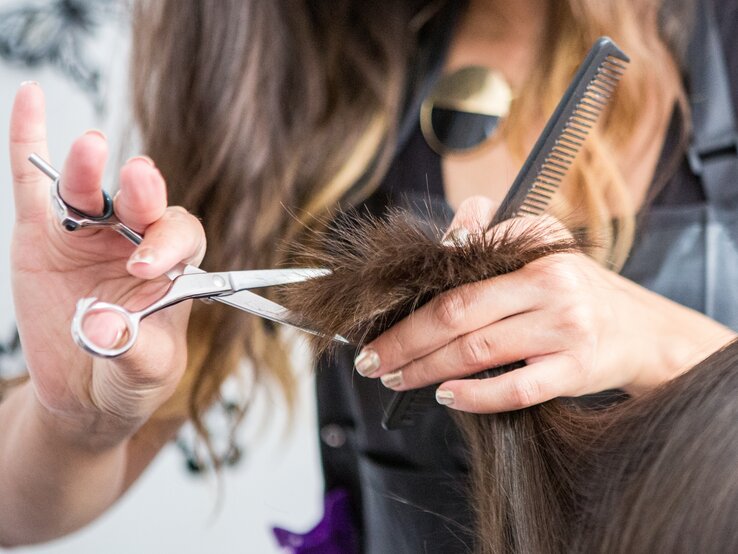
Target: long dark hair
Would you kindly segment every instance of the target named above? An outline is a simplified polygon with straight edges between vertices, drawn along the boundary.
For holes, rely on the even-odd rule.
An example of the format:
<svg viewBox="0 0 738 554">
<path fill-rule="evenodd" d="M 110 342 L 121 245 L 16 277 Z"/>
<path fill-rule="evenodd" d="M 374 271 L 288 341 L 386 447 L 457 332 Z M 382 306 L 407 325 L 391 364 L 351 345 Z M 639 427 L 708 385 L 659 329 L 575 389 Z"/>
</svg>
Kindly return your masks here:
<svg viewBox="0 0 738 554">
<path fill-rule="evenodd" d="M 455 5 L 447 0 L 353 1 L 138 0 L 135 4 L 132 67 L 134 112 L 145 152 L 154 159 L 168 182 L 170 203 L 183 206 L 203 219 L 209 244 L 204 268 L 221 270 L 279 266 L 286 259 L 276 244 L 299 239 L 305 220 L 323 216 L 341 200 L 343 206 L 355 204 L 374 188 L 393 153 L 396 131 L 407 92 L 407 75 L 417 69 L 424 39 L 448 24 L 448 12 Z M 657 27 L 658 2 L 647 0 L 567 1 L 547 3 L 549 25 L 540 45 L 540 60 L 512 108 L 506 139 L 520 156 L 531 146 L 524 142 L 534 124 L 543 120 L 558 99 L 595 36 L 611 34 L 633 60 L 602 129 L 593 132 L 563 196 L 583 205 L 581 225 L 607 235 L 613 214 L 622 219 L 617 238 L 606 235 L 615 265 L 623 260 L 632 240 L 633 209 L 614 156 L 642 117 L 644 96 L 660 105 L 671 100 L 657 82 L 675 71 Z M 189 415 L 202 432 L 201 413 L 216 398 L 221 382 L 247 357 L 257 377 L 269 374 L 291 398 L 292 375 L 276 331 L 261 321 L 218 306 L 195 306 L 190 324 L 188 370 L 180 388 L 158 417 Z"/>
<path fill-rule="evenodd" d="M 733 552 L 738 548 L 735 518 L 738 513 L 738 343 L 733 343 L 680 377 L 643 396 L 618 402 L 606 407 L 585 405 L 573 399 L 556 399 L 537 406 L 508 413 L 481 415 L 453 412 L 468 445 L 471 477 L 470 496 L 476 511 L 477 551 L 482 553 L 647 552 Z M 579 242 L 569 236 L 551 240 L 551 231 L 541 224 L 517 235 L 499 231 L 487 236 L 473 236 L 467 244 L 451 247 L 442 245 L 440 229 L 407 213 L 393 212 L 386 220 L 343 218 L 343 224 L 323 234 L 316 247 L 302 251 L 303 262 L 330 268 L 333 274 L 284 289 L 283 301 L 329 336 L 338 333 L 361 345 L 443 291 L 514 270 L 543 256 L 575 250 Z M 329 340 L 317 338 L 315 344 L 319 352 L 331 346 Z"/>
<path fill-rule="evenodd" d="M 203 266 L 214 271 L 272 267 L 285 261 L 278 245 L 300 230 L 299 219 L 338 202 L 371 166 L 380 173 L 391 153 L 393 130 L 389 122 L 399 119 L 406 65 L 414 43 L 412 2 L 282 2 L 143 0 L 135 4 L 132 66 L 135 118 L 142 137 L 144 151 L 152 157 L 167 180 L 170 203 L 184 206 L 204 221 L 209 246 Z M 257 379 L 267 373 L 292 400 L 292 372 L 275 330 L 257 319 L 216 306 L 194 306 L 188 336 L 190 348 L 187 374 L 173 400 L 158 413 L 158 417 L 189 415 L 201 431 L 201 413 L 214 401 L 221 383 L 245 357 L 251 361 Z"/>
</svg>

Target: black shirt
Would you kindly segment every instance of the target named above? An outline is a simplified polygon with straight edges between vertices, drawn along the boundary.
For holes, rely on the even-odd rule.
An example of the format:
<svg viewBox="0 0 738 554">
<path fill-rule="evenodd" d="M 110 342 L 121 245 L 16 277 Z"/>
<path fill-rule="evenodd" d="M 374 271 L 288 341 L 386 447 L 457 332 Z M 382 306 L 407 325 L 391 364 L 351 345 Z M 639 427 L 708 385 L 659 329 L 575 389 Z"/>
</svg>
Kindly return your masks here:
<svg viewBox="0 0 738 554">
<path fill-rule="evenodd" d="M 372 554 L 429 552 L 438 553 L 471 552 L 473 542 L 473 523 L 466 492 L 467 468 L 463 445 L 456 427 L 444 409 L 437 406 L 425 414 L 414 427 L 395 431 L 384 431 L 381 426 L 384 409 L 394 394 L 375 379 L 364 379 L 353 371 L 354 350 L 344 348 L 333 362 L 320 364 L 317 380 L 321 449 L 326 489 L 343 488 L 350 491 L 358 527 L 362 530 L 363 550 Z M 425 212 L 430 209 L 436 216 L 450 218 L 451 212 L 444 200 L 440 158 L 427 145 L 419 129 L 416 103 L 409 102 L 410 125 L 406 125 L 406 139 L 397 154 L 382 184 L 367 202 L 367 206 L 373 213 L 381 213 L 387 206 L 402 205 Z M 738 104 L 738 56 L 732 54 L 738 47 L 738 4 L 733 0 L 717 0 L 716 4 L 723 47 L 728 59 L 728 68 L 734 105 Z M 694 176 L 685 161 L 676 174 L 656 197 L 650 208 L 687 203 L 701 204 L 705 199 L 699 179 Z M 664 152 L 669 152 L 674 129 L 664 148 Z"/>
</svg>

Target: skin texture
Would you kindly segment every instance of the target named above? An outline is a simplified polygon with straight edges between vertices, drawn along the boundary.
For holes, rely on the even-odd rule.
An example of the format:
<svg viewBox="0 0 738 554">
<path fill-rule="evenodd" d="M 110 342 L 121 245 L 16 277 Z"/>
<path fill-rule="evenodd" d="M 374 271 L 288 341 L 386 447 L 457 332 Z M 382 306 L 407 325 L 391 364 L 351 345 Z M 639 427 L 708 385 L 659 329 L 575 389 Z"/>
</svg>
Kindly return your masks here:
<svg viewBox="0 0 738 554">
<path fill-rule="evenodd" d="M 161 276 L 180 261 L 198 264 L 205 250 L 204 235 L 197 219 L 178 208 L 167 208 L 164 180 L 149 159 L 133 158 L 120 170 L 120 191 L 115 200 L 116 211 L 123 221 L 147 235 L 137 251 L 117 233 L 88 231 L 66 234 L 52 216 L 48 193 L 50 181 L 26 160 L 33 151 L 48 159 L 43 94 L 38 84 L 28 83 L 18 90 L 11 119 L 10 150 L 16 215 L 11 254 L 13 291 L 18 327 L 31 378 L 0 405 L 0 425 L 5 431 L 0 439 L 0 543 L 8 545 L 46 540 L 80 527 L 98 515 L 122 493 L 180 422 L 160 422 L 155 430 L 143 426 L 154 410 L 171 395 L 184 369 L 186 352 L 184 342 L 189 306 L 185 303 L 150 317 L 134 349 L 117 360 L 92 359 L 74 346 L 68 330 L 76 297 L 97 296 L 136 309 L 159 296 L 168 281 Z M 60 195 L 75 206 L 93 213 L 101 209 L 100 179 L 107 156 L 107 142 L 100 132 L 92 131 L 75 140 L 63 169 Z M 89 321 L 89 334 L 103 346 L 115 342 L 121 322 L 108 316 Z"/>
</svg>

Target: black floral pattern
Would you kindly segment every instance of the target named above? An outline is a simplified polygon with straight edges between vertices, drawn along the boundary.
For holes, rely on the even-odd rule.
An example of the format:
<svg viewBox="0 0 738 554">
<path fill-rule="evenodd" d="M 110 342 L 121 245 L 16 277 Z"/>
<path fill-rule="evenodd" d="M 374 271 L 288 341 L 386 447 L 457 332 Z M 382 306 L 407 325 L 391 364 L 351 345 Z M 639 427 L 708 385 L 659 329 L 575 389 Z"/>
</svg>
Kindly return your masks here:
<svg viewBox="0 0 738 554">
<path fill-rule="evenodd" d="M 119 18 L 123 12 L 121 0 L 48 0 L 44 2 L 26 2 L 0 12 L 0 57 L 9 62 L 34 67 L 48 64 L 59 69 L 89 95 L 98 111 L 102 111 L 104 104 L 100 85 L 102 73 L 87 60 L 83 50 L 86 42 L 94 36 L 96 30 L 106 18 Z"/>
</svg>

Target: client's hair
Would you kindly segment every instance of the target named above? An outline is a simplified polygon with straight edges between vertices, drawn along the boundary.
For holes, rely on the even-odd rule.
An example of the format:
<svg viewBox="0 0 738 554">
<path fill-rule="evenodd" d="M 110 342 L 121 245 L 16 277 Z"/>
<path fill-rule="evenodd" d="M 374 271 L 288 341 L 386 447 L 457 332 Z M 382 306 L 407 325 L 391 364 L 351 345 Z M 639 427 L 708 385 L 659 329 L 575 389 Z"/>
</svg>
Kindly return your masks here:
<svg viewBox="0 0 738 554">
<path fill-rule="evenodd" d="M 480 415 L 452 412 L 468 443 L 471 472 L 471 493 L 477 516 L 476 531 L 478 552 L 717 552 L 738 551 L 735 521 L 738 507 L 738 345 L 722 349 L 684 375 L 642 397 L 623 400 L 607 407 L 595 407 L 570 399 L 558 399 L 527 409 L 502 414 Z M 344 216 L 300 255 L 301 262 L 332 269 L 332 274 L 283 289 L 282 301 L 327 335 L 342 334 L 356 344 L 367 342 L 438 294 L 461 285 L 513 271 L 545 255 L 577 250 L 577 240 L 540 225 L 521 233 L 500 231 L 472 236 L 465 244 L 443 245 L 439 228 L 408 213 L 393 211 L 384 219 Z M 317 352 L 332 348 L 328 339 L 315 338 Z"/>
</svg>

